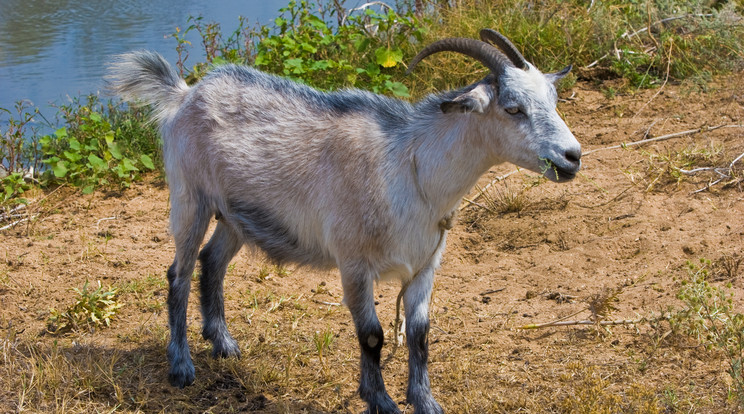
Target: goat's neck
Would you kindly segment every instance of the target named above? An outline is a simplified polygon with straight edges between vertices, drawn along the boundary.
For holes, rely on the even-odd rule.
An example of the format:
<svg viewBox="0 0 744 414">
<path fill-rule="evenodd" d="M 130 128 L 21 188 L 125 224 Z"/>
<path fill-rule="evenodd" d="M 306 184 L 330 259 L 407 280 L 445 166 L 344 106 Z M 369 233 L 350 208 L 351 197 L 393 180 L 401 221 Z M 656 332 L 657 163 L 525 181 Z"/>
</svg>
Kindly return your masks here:
<svg viewBox="0 0 744 414">
<path fill-rule="evenodd" d="M 473 130 L 473 123 L 468 121 L 467 116 L 445 117 L 430 123 L 427 128 L 419 129 L 411 153 L 412 170 L 417 190 L 431 208 L 436 217 L 445 215 L 450 212 L 476 183 L 480 176 L 496 163 L 482 141 L 479 131 Z"/>
</svg>

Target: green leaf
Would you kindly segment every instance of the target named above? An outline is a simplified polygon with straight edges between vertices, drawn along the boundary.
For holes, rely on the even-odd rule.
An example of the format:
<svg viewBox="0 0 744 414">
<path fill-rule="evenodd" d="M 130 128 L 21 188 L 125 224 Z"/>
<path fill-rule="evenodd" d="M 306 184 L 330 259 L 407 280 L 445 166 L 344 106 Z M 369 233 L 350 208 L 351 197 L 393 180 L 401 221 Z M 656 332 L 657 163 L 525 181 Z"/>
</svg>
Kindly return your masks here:
<svg viewBox="0 0 744 414">
<path fill-rule="evenodd" d="M 112 157 L 120 161 L 123 157 L 122 153 L 117 142 L 108 142 L 108 147 Z"/>
<path fill-rule="evenodd" d="M 82 157 L 79 153 L 67 151 L 64 151 L 63 154 L 67 159 L 73 163 L 75 163 L 81 159 Z"/>
<path fill-rule="evenodd" d="M 70 149 L 72 149 L 76 151 L 80 151 L 81 147 L 80 143 L 76 138 L 72 137 L 68 141 Z"/>
<path fill-rule="evenodd" d="M 131 160 L 128 158 L 124 158 L 122 161 L 123 167 L 125 172 L 138 171 L 139 171 L 139 169 L 135 167 Z"/>
<path fill-rule="evenodd" d="M 68 171 L 65 160 L 60 160 L 53 165 L 52 169 L 54 174 L 56 178 L 61 178 L 65 177 Z"/>
<path fill-rule="evenodd" d="M 95 112 L 91 112 L 89 117 L 92 121 L 96 122 L 100 122 L 102 119 L 101 115 L 99 113 Z"/>
<path fill-rule="evenodd" d="M 385 47 L 381 47 L 375 51 L 376 61 L 380 66 L 387 68 L 393 67 L 402 61 L 403 52 L 399 49 L 390 49 Z"/>
<path fill-rule="evenodd" d="M 82 189 L 82 193 L 85 194 L 89 194 L 93 192 L 94 190 L 94 186 L 93 184 L 89 184 Z"/>
<path fill-rule="evenodd" d="M 58 138 L 63 138 L 67 137 L 68 133 L 67 135 L 66 127 L 64 127 L 57 129 L 55 132 L 55 136 Z"/>
<path fill-rule="evenodd" d="M 402 97 L 410 97 L 408 89 L 403 83 L 397 82 L 386 81 L 385 84 L 386 88 L 392 92 L 395 96 Z"/>
<path fill-rule="evenodd" d="M 286 68 L 291 70 L 291 73 L 296 74 L 300 74 L 305 73 L 305 70 L 302 68 L 303 64 L 303 59 L 301 58 L 292 58 L 294 59 L 289 59 L 285 60 L 285 66 Z"/>
<path fill-rule="evenodd" d="M 155 168 L 152 158 L 145 154 L 140 155 L 140 160 L 145 167 L 151 170 L 154 170 Z"/>
<path fill-rule="evenodd" d="M 90 164 L 94 169 L 101 170 L 105 169 L 107 165 L 105 161 L 96 155 L 95 154 L 91 154 L 88 156 L 88 160 Z"/>
<path fill-rule="evenodd" d="M 311 66 L 310 69 L 314 71 L 317 70 L 323 70 L 327 69 L 330 65 L 330 63 L 326 60 L 317 60 L 319 61 L 315 61 Z"/>
</svg>

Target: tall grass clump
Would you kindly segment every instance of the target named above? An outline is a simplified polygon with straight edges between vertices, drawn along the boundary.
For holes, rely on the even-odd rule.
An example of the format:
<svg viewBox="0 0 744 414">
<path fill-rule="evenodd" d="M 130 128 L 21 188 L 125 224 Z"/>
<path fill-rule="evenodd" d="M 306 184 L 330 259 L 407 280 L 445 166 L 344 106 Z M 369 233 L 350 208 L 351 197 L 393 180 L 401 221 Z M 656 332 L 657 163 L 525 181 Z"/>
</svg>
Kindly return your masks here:
<svg viewBox="0 0 744 414">
<path fill-rule="evenodd" d="M 575 0 L 556 1 L 542 0 L 463 0 L 451 7 L 448 2 L 435 2 L 427 8 L 432 15 L 428 21 L 425 42 L 453 35 L 473 37 L 481 27 L 489 27 L 506 34 L 532 63 L 545 72 L 557 70 L 569 63 L 574 63 L 577 76 L 597 80 L 612 78 L 624 79 L 630 87 L 652 87 L 668 80 L 685 80 L 706 81 L 713 75 L 741 69 L 744 56 L 744 35 L 741 3 L 730 1 L 714 2 L 695 0 L 638 0 L 629 2 L 613 0 L 591 2 Z M 448 80 L 452 71 L 462 74 L 482 70 L 477 64 L 460 58 L 441 55 L 429 59 L 429 69 L 422 69 L 420 75 L 439 89 L 454 86 Z M 442 74 L 441 67 L 454 68 Z"/>
</svg>

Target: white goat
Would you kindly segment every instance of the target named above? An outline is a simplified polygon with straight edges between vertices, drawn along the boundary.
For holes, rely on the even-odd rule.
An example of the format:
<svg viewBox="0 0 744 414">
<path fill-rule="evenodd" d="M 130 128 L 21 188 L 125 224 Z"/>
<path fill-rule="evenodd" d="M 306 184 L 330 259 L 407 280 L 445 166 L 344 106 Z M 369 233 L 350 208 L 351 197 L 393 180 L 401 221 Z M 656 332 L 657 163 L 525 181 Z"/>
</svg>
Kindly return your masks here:
<svg viewBox="0 0 744 414">
<path fill-rule="evenodd" d="M 171 367 L 168 380 L 177 388 L 192 384 L 195 374 L 186 338 L 186 311 L 191 277 L 197 257 L 201 263 L 200 290 L 204 337 L 213 342 L 213 356 L 240 356 L 239 346 L 226 329 L 223 299 L 223 281 L 227 265 L 244 244 L 259 247 L 274 261 L 340 269 L 345 303 L 351 312 L 361 348 L 360 394 L 371 413 L 399 413 L 398 405 L 386 393 L 379 365 L 384 334 L 375 311 L 373 285 L 377 280 L 392 278 L 402 281 L 409 360 L 408 400 L 419 414 L 443 412 L 432 396 L 427 369 L 429 320 L 428 309 L 434 276 L 447 238 L 441 219 L 449 217 L 462 198 L 488 168 L 505 160 L 558 181 L 571 180 L 580 168 L 581 147 L 556 111 L 557 94 L 553 83 L 569 72 L 570 66 L 558 73 L 545 75 L 528 62 L 504 36 L 486 28 L 479 39 L 450 38 L 433 43 L 414 58 L 410 68 L 432 53 L 451 51 L 474 57 L 492 71 L 487 77 L 460 90 L 427 97 L 415 104 L 356 90 L 326 93 L 246 67 L 227 65 L 214 70 L 195 86 L 189 88 L 161 56 L 146 51 L 121 55 L 111 67 L 110 88 L 128 101 L 140 100 L 152 105 L 163 137 L 164 162 L 170 190 L 171 229 L 176 245 L 176 257 L 168 272 L 169 288 L 168 305 L 171 336 L 168 352 Z M 220 220 L 210 240 L 198 253 L 212 215 Z"/>
</svg>

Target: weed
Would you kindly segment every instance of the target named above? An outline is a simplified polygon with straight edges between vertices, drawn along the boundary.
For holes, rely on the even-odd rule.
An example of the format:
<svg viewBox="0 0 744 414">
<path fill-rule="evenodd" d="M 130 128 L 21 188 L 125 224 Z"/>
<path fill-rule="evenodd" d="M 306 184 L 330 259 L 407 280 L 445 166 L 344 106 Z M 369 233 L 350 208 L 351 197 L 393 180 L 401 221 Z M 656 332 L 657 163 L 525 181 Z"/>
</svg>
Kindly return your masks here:
<svg viewBox="0 0 744 414">
<path fill-rule="evenodd" d="M 319 360 L 320 361 L 326 375 L 327 377 L 329 373 L 326 361 L 327 352 L 330 350 L 332 344 L 335 337 L 333 333 L 330 329 L 327 329 L 322 332 L 318 331 L 314 332 L 313 341 L 315 345 Z"/>
<path fill-rule="evenodd" d="M 561 401 L 560 406 L 562 411 L 566 412 L 591 414 L 598 413 L 627 412 L 660 413 L 661 409 L 654 391 L 637 384 L 630 384 L 624 398 L 611 390 L 611 382 L 601 375 L 594 366 L 587 366 L 578 362 L 569 364 L 570 372 L 563 375 L 562 380 L 573 384 L 573 391 Z"/>
<path fill-rule="evenodd" d="M 724 152 L 722 146 L 714 143 L 710 143 L 706 146 L 691 145 L 679 150 L 668 150 L 665 152 L 650 152 L 643 150 L 640 152 L 647 158 L 645 175 L 647 183 L 646 191 L 652 191 L 669 185 L 673 185 L 679 187 L 682 182 L 689 180 L 691 176 L 684 172 L 694 168 L 714 166 L 720 163 L 723 157 Z"/>
<path fill-rule="evenodd" d="M 86 104 L 76 104 L 60 107 L 68 125 L 57 129 L 54 134 L 44 136 L 39 140 L 43 157 L 42 162 L 48 166 L 43 177 L 48 182 L 67 182 L 82 189 L 83 193 L 91 193 L 96 187 L 107 186 L 128 187 L 134 179 L 138 178 L 141 169 L 154 170 L 155 166 L 151 156 L 141 152 L 138 157 L 126 148 L 118 137 L 123 134 L 121 128 L 115 129 L 109 119 L 96 109 L 98 99 L 91 95 Z"/>
<path fill-rule="evenodd" d="M 726 289 L 712 285 L 707 281 L 712 263 L 706 259 L 700 259 L 699 263 L 687 262 L 687 279 L 682 281 L 682 286 L 676 297 L 685 303 L 685 308 L 672 314 L 670 318 L 670 323 L 673 330 L 693 338 L 707 350 L 716 350 L 724 352 L 729 360 L 729 368 L 728 372 L 732 380 L 736 395 L 740 406 L 744 406 L 744 315 L 735 312 L 733 304 L 733 293 L 729 293 Z"/>
<path fill-rule="evenodd" d="M 73 288 L 78 297 L 74 304 L 70 306 L 64 311 L 59 311 L 55 309 L 51 309 L 51 315 L 48 320 L 48 329 L 50 333 L 57 334 L 78 330 L 85 328 L 92 330 L 98 327 L 109 326 L 113 318 L 122 304 L 118 303 L 116 298 L 117 290 L 110 288 L 104 289 L 99 280 L 97 289 L 89 290 L 89 283 L 86 279 L 82 289 Z"/>
<path fill-rule="evenodd" d="M 537 182 L 524 184 L 521 188 L 516 190 L 509 187 L 507 180 L 503 180 L 503 188 L 497 186 L 493 186 L 488 190 L 483 193 L 482 197 L 484 205 L 491 211 L 501 214 L 516 213 L 519 215 L 526 209 L 531 206 L 532 202 L 528 195 L 530 189 L 538 185 Z"/>
</svg>

